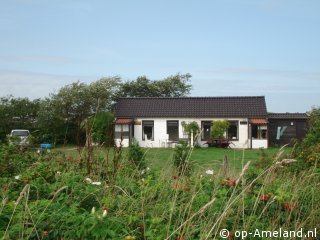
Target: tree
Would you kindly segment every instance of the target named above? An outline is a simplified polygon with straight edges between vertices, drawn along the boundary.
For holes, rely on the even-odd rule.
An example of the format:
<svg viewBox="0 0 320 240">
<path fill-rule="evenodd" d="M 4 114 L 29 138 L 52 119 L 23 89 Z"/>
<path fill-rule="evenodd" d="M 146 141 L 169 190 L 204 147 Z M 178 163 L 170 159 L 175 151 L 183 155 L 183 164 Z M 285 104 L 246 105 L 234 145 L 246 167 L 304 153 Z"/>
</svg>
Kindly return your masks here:
<svg viewBox="0 0 320 240">
<path fill-rule="evenodd" d="M 93 139 L 94 142 L 99 144 L 99 145 L 103 144 L 107 146 L 112 146 L 114 142 L 113 135 L 113 124 L 114 116 L 112 113 L 108 112 L 100 112 L 93 117 L 92 133 Z"/>
<path fill-rule="evenodd" d="M 212 127 L 211 134 L 213 139 L 223 139 L 226 131 L 229 127 L 230 123 L 226 120 L 217 120 L 212 122 Z"/>
<path fill-rule="evenodd" d="M 84 134 L 81 130 L 81 124 L 84 120 L 98 112 L 110 110 L 113 102 L 114 94 L 118 89 L 120 82 L 120 77 L 112 77 L 110 78 L 103 78 L 88 85 L 80 82 L 75 82 L 60 89 L 58 93 L 51 95 L 52 106 L 54 114 L 58 116 L 65 121 L 67 125 L 72 127 L 68 129 L 76 135 L 76 143 L 79 144 L 84 143 Z"/>
<path fill-rule="evenodd" d="M 305 139 L 303 140 L 304 144 L 308 146 L 313 145 L 320 144 L 320 107 L 315 107 L 310 111 L 309 129 Z"/>
<path fill-rule="evenodd" d="M 37 116 L 41 103 L 41 99 L 30 100 L 27 98 L 15 98 L 12 96 L 8 96 L 0 98 L 0 140 L 4 140 L 7 134 L 13 129 L 29 129 L 32 133 L 37 127 Z"/>
<path fill-rule="evenodd" d="M 116 98 L 121 97 L 180 97 L 189 95 L 192 87 L 189 83 L 191 76 L 190 74 L 175 74 L 177 75 L 170 76 L 162 80 L 155 81 L 149 79 L 145 76 L 141 76 L 137 78 L 137 79 L 133 81 L 129 81 L 121 84 L 119 90 L 116 95 Z"/>
</svg>

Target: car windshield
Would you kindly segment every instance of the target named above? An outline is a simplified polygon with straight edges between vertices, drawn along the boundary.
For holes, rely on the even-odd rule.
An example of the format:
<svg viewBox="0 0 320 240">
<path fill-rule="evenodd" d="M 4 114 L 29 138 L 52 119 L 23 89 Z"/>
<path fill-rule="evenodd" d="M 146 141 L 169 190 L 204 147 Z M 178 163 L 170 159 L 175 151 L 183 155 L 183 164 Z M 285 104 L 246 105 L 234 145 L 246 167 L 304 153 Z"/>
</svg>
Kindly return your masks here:
<svg viewBox="0 0 320 240">
<path fill-rule="evenodd" d="M 22 131 L 14 131 L 12 132 L 12 136 L 28 136 L 29 135 L 29 131 L 25 130 L 20 130 Z"/>
</svg>

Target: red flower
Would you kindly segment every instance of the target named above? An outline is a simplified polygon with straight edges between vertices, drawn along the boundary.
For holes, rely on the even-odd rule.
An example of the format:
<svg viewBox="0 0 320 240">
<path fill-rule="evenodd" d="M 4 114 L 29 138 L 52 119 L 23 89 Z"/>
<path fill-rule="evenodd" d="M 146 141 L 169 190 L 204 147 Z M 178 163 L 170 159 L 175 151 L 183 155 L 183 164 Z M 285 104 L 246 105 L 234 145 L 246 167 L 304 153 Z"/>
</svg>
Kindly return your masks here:
<svg viewBox="0 0 320 240">
<path fill-rule="evenodd" d="M 230 231 L 227 237 L 227 238 L 231 239 L 229 238 L 234 238 L 234 234 L 231 232 Z"/>
<path fill-rule="evenodd" d="M 185 191 L 190 191 L 191 188 L 187 186 L 185 187 L 184 188 Z"/>
<path fill-rule="evenodd" d="M 102 207 L 103 212 L 104 210 L 108 211 L 109 209 L 106 207 Z"/>
<path fill-rule="evenodd" d="M 144 231 L 145 228 L 144 225 L 140 225 L 142 226 L 139 226 L 139 230 L 142 231 Z"/>
<path fill-rule="evenodd" d="M 48 231 L 47 230 L 43 230 L 42 233 L 43 235 L 47 235 L 48 233 Z"/>
<path fill-rule="evenodd" d="M 29 180 L 30 179 L 26 178 L 22 180 L 24 182 L 22 183 L 26 183 L 25 184 L 29 182 Z"/>
<path fill-rule="evenodd" d="M 225 186 L 226 185 L 231 186 L 235 186 L 237 181 L 236 179 L 232 180 L 231 179 L 227 179 L 227 180 L 221 183 L 221 186 Z"/>
<path fill-rule="evenodd" d="M 271 195 L 269 194 L 263 194 L 265 195 L 261 195 L 260 198 L 261 201 L 266 201 L 270 199 L 271 197 Z"/>
<path fill-rule="evenodd" d="M 230 186 L 232 186 L 236 185 L 236 180 L 228 180 L 227 184 Z"/>
<path fill-rule="evenodd" d="M 298 204 L 299 203 L 295 202 L 291 204 L 287 202 L 286 202 L 282 204 L 282 207 L 287 210 L 291 212 L 292 211 L 298 207 Z"/>
</svg>

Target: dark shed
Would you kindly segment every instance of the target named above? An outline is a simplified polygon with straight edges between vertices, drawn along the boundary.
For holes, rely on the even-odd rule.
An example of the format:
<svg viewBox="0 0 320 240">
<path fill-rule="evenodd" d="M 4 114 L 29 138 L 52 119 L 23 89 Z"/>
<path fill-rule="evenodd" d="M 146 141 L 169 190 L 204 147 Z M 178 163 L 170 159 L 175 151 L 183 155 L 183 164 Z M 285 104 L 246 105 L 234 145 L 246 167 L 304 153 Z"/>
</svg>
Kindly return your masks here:
<svg viewBox="0 0 320 240">
<path fill-rule="evenodd" d="M 308 129 L 308 115 L 305 113 L 268 113 L 269 129 L 269 146 L 281 146 L 290 143 L 292 139 L 296 139 L 301 140 L 305 137 Z"/>
</svg>

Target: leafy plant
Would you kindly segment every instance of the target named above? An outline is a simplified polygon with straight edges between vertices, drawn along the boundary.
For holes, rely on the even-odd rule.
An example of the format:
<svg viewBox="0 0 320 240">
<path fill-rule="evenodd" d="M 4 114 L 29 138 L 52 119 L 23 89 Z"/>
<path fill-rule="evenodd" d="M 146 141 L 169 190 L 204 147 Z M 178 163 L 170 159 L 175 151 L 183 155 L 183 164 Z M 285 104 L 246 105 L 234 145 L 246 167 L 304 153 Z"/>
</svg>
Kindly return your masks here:
<svg viewBox="0 0 320 240">
<path fill-rule="evenodd" d="M 217 139 L 222 139 L 226 137 L 224 135 L 226 131 L 229 128 L 230 124 L 227 120 L 217 120 L 212 122 L 212 127 L 211 134 L 212 138 Z"/>
<path fill-rule="evenodd" d="M 141 147 L 140 147 L 138 142 L 134 140 L 130 143 L 129 148 L 128 159 L 133 162 L 135 166 L 139 169 L 145 169 L 146 167 L 145 157 L 145 153 Z"/>
<path fill-rule="evenodd" d="M 191 138 L 191 133 L 193 133 L 193 140 L 195 140 L 200 130 L 200 128 L 197 122 L 194 121 L 187 123 L 183 121 L 181 124 L 184 129 L 184 132 L 188 134 L 188 137 Z"/>
<path fill-rule="evenodd" d="M 191 173 L 190 172 L 190 159 L 189 153 L 190 155 L 190 149 L 187 144 L 188 143 L 182 142 L 178 144 L 177 144 L 175 148 L 174 153 L 173 159 L 174 165 L 179 175 L 183 175 Z"/>
</svg>

